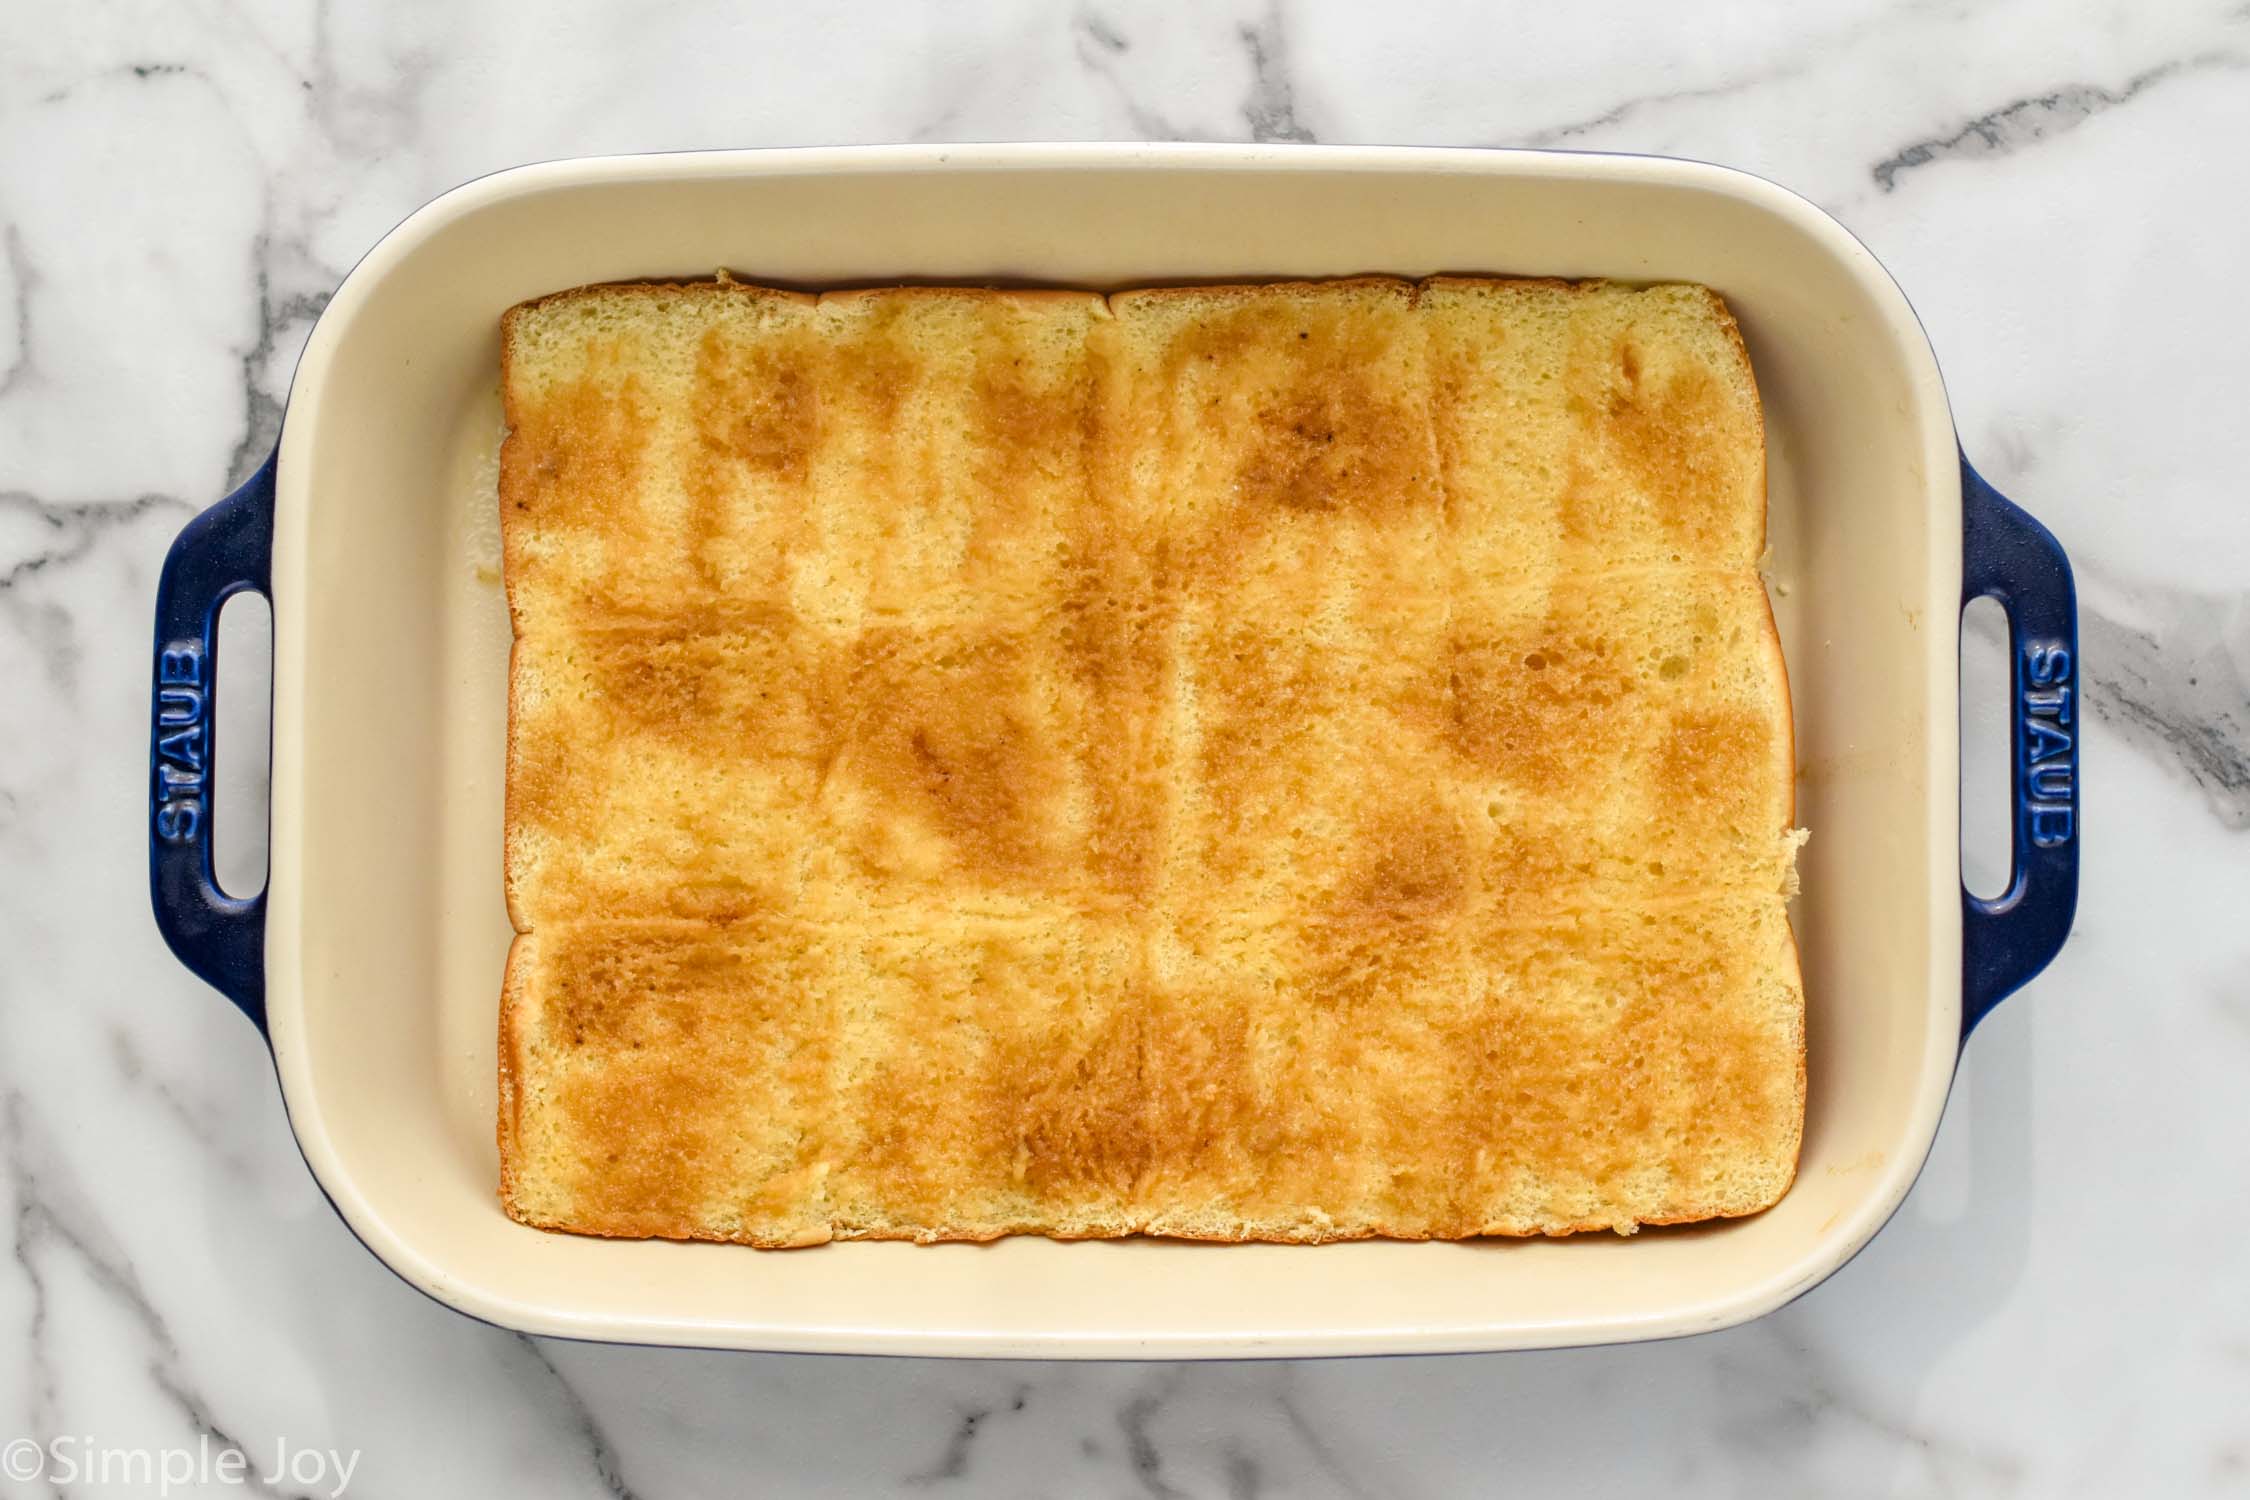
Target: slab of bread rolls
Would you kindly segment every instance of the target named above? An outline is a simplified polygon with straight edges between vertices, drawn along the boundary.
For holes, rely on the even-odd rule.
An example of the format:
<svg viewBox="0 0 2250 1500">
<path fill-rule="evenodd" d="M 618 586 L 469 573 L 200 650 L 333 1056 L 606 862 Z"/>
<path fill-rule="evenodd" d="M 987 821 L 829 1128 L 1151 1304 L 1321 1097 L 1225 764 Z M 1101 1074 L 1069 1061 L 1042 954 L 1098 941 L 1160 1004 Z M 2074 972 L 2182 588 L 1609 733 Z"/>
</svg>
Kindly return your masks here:
<svg viewBox="0 0 2250 1500">
<path fill-rule="evenodd" d="M 518 306 L 504 319 L 502 508 L 512 653 L 505 884 L 515 928 L 500 1017 L 502 1203 L 517 1220 L 556 1230 L 807 1247 L 834 1239 L 982 1240 L 1012 1234 L 1296 1241 L 1614 1232 L 1764 1209 L 1792 1182 L 1803 1117 L 1803 994 L 1785 906 L 1795 846 L 1788 681 L 1758 569 L 1765 519 L 1761 414 L 1749 361 L 1723 301 L 1697 286 L 1389 278 L 1091 294 L 918 287 L 811 295 L 718 282 L 587 287 Z"/>
</svg>

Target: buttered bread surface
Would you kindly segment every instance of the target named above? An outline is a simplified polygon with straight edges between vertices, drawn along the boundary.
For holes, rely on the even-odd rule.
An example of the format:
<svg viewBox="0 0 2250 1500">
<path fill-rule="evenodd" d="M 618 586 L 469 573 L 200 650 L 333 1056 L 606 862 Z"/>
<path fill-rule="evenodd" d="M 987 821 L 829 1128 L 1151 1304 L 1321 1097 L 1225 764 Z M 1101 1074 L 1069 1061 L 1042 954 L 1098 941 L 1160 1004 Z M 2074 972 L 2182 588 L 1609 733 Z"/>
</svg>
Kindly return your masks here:
<svg viewBox="0 0 2250 1500">
<path fill-rule="evenodd" d="M 1774 1203 L 1793 1178 L 1803 1115 L 1803 998 L 1785 904 L 1795 840 L 1787 679 L 1759 573 L 1765 513 L 1761 418 L 1750 365 L 1725 304 L 1704 288 L 1438 278 L 1083 293 L 920 288 L 803 295 L 730 282 L 592 287 L 521 305 L 505 318 L 500 499 L 513 626 L 505 868 L 514 939 L 502 999 L 500 1146 L 506 1211 L 549 1229 L 804 1246 L 838 1238 L 986 1239 L 1012 1233 L 1293 1240 L 1546 1234 L 1743 1214 Z"/>
</svg>

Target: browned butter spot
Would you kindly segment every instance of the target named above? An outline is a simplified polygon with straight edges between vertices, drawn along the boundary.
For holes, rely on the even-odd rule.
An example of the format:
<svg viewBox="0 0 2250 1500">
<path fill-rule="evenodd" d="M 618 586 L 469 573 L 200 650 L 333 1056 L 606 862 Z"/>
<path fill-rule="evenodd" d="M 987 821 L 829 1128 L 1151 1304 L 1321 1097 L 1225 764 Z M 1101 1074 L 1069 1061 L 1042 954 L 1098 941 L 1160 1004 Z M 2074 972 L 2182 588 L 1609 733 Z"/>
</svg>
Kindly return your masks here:
<svg viewBox="0 0 2250 1500">
<path fill-rule="evenodd" d="M 1006 634 L 877 628 L 848 652 L 826 720 L 837 736 L 830 776 L 846 777 L 875 800 L 886 817 L 905 819 L 946 839 L 963 877 L 986 882 L 1039 882 L 1054 873 L 1059 854 L 1060 756 L 1041 714 L 1035 673 L 1025 643 Z"/>
<path fill-rule="evenodd" d="M 638 490 L 653 422 L 641 381 L 635 376 L 607 380 L 590 373 L 556 389 L 521 412 L 503 449 L 503 485 L 517 507 L 532 513 L 543 526 L 608 533 L 637 531 L 639 509 L 617 502 Z"/>
<path fill-rule="evenodd" d="M 1580 784 L 1614 770 L 1606 755 L 1633 709 L 1634 673 L 1620 646 L 1570 611 L 1550 613 L 1532 628 L 1487 634 L 1463 626 L 1454 631 L 1450 657 L 1447 737 L 1458 753 L 1475 765 L 1529 786 L 1560 787 Z"/>
<path fill-rule="evenodd" d="M 1582 429 L 1635 489 L 1648 497 L 1668 535 L 1692 547 L 1708 548 L 1725 540 L 1724 528 L 1738 506 L 1748 417 L 1715 372 L 1699 362 L 1677 362 L 1659 375 L 1646 369 L 1643 355 L 1629 336 L 1606 349 L 1607 359 L 1581 352 L 1571 365 L 1569 404 Z M 1574 536 L 1593 539 L 1607 522 L 1584 467 L 1574 466 L 1565 491 L 1564 525 Z"/>
<path fill-rule="evenodd" d="M 1451 1108 L 1428 1137 L 1437 1154 L 1453 1162 L 1450 1178 L 1469 1189 L 1458 1206 L 1512 1194 L 1509 1185 L 1532 1176 L 1553 1188 L 1621 1192 L 1627 1177 L 1655 1166 L 1694 1187 L 1713 1160 L 1784 1133 L 1794 1096 L 1779 1084 L 1789 1066 L 1788 1043 L 1747 1020 L 1736 992 L 1749 978 L 1743 958 L 1687 929 L 1661 938 L 1634 934 L 1626 917 L 1608 923 L 1491 934 L 1477 966 L 1498 981 L 1441 1048 L 1451 1065 Z"/>
<path fill-rule="evenodd" d="M 793 480 L 803 479 L 818 429 L 820 373 L 818 348 L 807 342 L 744 344 L 713 328 L 699 341 L 690 409 L 705 459 L 690 477 L 690 486 L 723 490 L 712 466 L 717 460 L 730 460 L 755 470 Z"/>
<path fill-rule="evenodd" d="M 1409 807 L 1392 810 L 1358 838 L 1359 864 L 1346 876 L 1328 910 L 1332 919 L 1343 923 L 1393 925 L 1429 922 L 1458 910 L 1468 887 L 1469 865 L 1465 836 L 1459 822 L 1442 807 Z"/>
<path fill-rule="evenodd" d="M 1076 1206 L 1113 1215 L 1124 1206 L 1144 1152 L 1141 1106 L 1142 1018 L 1120 993 L 1124 972 L 1094 960 L 1099 951 L 1120 958 L 1122 933 L 1099 922 L 1059 917 L 1032 925 L 900 930 L 868 944 L 872 982 L 883 1001 L 884 1023 L 844 1107 L 861 1126 L 848 1170 L 854 1192 L 870 1196 L 894 1222 L 910 1228 L 1009 1213 L 1035 1194 L 1047 1210 Z"/>
<path fill-rule="evenodd" d="M 782 923 L 751 922 L 716 933 L 679 923 L 599 923 L 547 932 L 541 969 L 547 1045 L 559 1051 L 545 1108 L 558 1113 L 573 1154 L 568 1173 L 573 1202 L 588 1221 L 614 1233 L 678 1232 L 681 1225 L 704 1222 L 706 1207 L 744 1188 L 745 1147 L 744 1095 L 762 1096 L 770 1110 L 784 1111 L 819 1082 L 828 1065 L 828 1027 L 805 1007 L 820 997 L 807 983 L 802 935 Z M 816 1140 L 791 1147 L 769 1144 L 762 1163 L 769 1171 L 791 1170 Z"/>
<path fill-rule="evenodd" d="M 1748 769 L 1771 765 L 1775 756 L 1774 728 L 1760 718 L 1738 709 L 1712 709 L 1680 713 L 1669 722 L 1656 768 L 1666 801 L 1684 821 L 1707 824 L 1724 823 L 1741 818 L 1752 810 L 1744 805 Z"/>
<path fill-rule="evenodd" d="M 1434 494 L 1425 425 L 1403 403 L 1378 396 L 1364 376 L 1328 368 L 1311 372 L 1274 403 L 1260 410 L 1238 473 L 1239 494 L 1252 512 L 1275 508 L 1304 513 L 1346 513 L 1378 519 L 1432 503 Z"/>
</svg>

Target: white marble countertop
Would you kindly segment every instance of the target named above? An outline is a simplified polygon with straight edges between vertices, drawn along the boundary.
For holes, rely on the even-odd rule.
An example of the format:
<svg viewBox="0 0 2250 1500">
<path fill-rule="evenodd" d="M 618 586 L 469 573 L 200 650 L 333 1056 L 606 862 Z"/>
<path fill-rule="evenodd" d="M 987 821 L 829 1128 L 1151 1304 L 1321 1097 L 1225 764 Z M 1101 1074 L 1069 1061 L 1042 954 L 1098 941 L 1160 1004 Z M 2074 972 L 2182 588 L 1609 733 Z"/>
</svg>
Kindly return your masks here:
<svg viewBox="0 0 2250 1500">
<path fill-rule="evenodd" d="M 133 0 L 0 9 L 0 1135 L 13 1255 L 0 1277 L 0 1438 L 95 1450 L 342 1449 L 353 1495 L 1443 1495 L 1520 1492 L 1901 1495 L 2212 1494 L 2250 1489 L 2250 1150 L 2250 532 L 2243 342 L 2250 306 L 2250 12 L 2232 1 L 1619 7 L 1321 3 L 828 5 L 288 5 L 276 0 Z M 2058 965 L 1979 1030 L 1924 1180 L 1874 1246 L 1812 1295 L 1746 1328 L 1663 1345 L 1511 1356 L 1219 1366 L 1048 1366 L 720 1355 L 529 1341 L 448 1313 L 385 1272 L 329 1211 L 295 1151 L 257 1035 L 163 950 L 142 895 L 147 639 L 155 566 L 184 518 L 224 493 L 271 445 L 298 347 L 343 271 L 405 212 L 462 179 L 525 159 L 701 145 L 1141 137 L 1551 145 L 1692 155 L 1767 173 L 1839 215 L 1907 287 L 1943 360 L 1965 445 L 1991 478 L 2061 535 L 2080 570 L 2089 691 L 2087 861 L 2079 929 Z M 5 1493 L 155 1494 L 121 1468 L 108 1486 L 48 1471 Z M 316 1479 L 248 1489 L 332 1493 L 335 1468 Z"/>
</svg>

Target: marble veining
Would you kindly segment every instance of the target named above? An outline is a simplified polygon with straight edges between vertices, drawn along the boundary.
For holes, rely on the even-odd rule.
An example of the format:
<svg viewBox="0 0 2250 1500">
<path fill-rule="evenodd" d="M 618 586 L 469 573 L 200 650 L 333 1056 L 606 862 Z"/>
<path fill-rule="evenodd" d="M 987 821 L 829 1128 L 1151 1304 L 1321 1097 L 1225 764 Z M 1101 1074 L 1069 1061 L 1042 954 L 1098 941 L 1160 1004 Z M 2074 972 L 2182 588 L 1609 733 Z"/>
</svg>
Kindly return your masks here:
<svg viewBox="0 0 2250 1500">
<path fill-rule="evenodd" d="M 12 1231 L 0 1304 L 0 1442 L 78 1437 L 114 1447 L 358 1448 L 352 1495 L 850 1495 L 1435 1496 L 1503 1492 L 1888 1495 L 2230 1494 L 2250 1483 L 2250 1313 L 2239 1248 L 2250 1235 L 2250 1143 L 2239 1110 L 2250 1026 L 2250 511 L 2239 503 L 2250 450 L 2231 331 L 2249 325 L 2250 6 L 1884 0 L 1682 8 L 1596 26 L 1578 11 L 1437 0 L 1409 8 L 1322 0 L 837 7 L 506 0 L 497 6 L 122 2 L 108 7 L 0 9 L 0 1181 Z M 179 525 L 250 472 L 276 441 L 295 357 L 344 272 L 399 218 L 456 182 L 522 160 L 591 152 L 848 141 L 1045 138 L 1403 141 L 1663 152 L 1769 174 L 1841 216 L 1908 288 L 1937 348 L 1971 456 L 2071 547 L 2083 600 L 2087 862 L 2078 933 L 2060 965 L 1979 1029 L 1927 1171 L 1893 1224 L 1831 1282 L 1755 1325 L 1661 1345 L 1485 1358 L 1098 1367 L 737 1356 L 533 1340 L 449 1314 L 386 1272 L 337 1223 L 296 1154 L 257 1038 L 167 955 L 145 916 L 142 813 L 149 621 L 156 567 Z M 149 1493 L 50 1476 L 7 1493 Z M 201 1493 L 326 1493 L 254 1480 Z"/>
<path fill-rule="evenodd" d="M 1311 143 L 1318 138 L 1299 118 L 1289 61 L 1288 40 L 1283 14 L 1277 2 L 1257 21 L 1242 24 L 1237 31 L 1251 68 L 1252 86 L 1243 111 L 1253 141 Z"/>
<path fill-rule="evenodd" d="M 4 372 L 0 372 L 0 397 L 5 397 L 17 387 L 29 372 L 31 361 L 31 339 L 30 310 L 35 274 L 25 255 L 20 235 L 11 226 L 0 240 L 0 248 L 4 253 L 10 291 L 11 339 L 8 363 Z"/>
<path fill-rule="evenodd" d="M 1184 126 L 1141 100 L 1127 73 L 1128 56 L 1135 51 L 1135 38 L 1104 12 L 1081 8 L 1072 19 L 1077 63 L 1117 101 L 1130 127 L 1130 138 L 1164 141 L 1216 138 L 1274 142 L 1316 143 L 1318 138 L 1299 113 L 1294 76 L 1289 67 L 1289 40 L 1284 12 L 1278 4 L 1269 4 L 1263 12 L 1235 24 L 1231 41 L 1248 69 L 1238 113 L 1240 125 L 1215 138 Z M 925 132 L 914 139 L 937 139 Z"/>
<path fill-rule="evenodd" d="M 583 1452 L 602 1488 L 615 1500 L 641 1500 L 640 1494 L 624 1477 L 597 1416 L 548 1355 L 540 1340 L 518 1333 L 514 1337 L 526 1361 L 543 1374 L 552 1387 L 561 1411 L 561 1420 L 576 1440 L 574 1446 Z"/>
<path fill-rule="evenodd" d="M 1872 170 L 1873 181 L 1886 193 L 1896 190 L 1902 175 L 1944 158 L 1974 158 L 2019 150 L 2081 125 L 2095 116 L 2126 104 L 2153 88 L 2181 74 L 2217 69 L 2240 71 L 2250 67 L 2250 59 L 2231 51 L 2213 51 L 2185 59 L 2167 61 L 2137 72 L 2114 89 L 2091 83 L 2073 82 L 2047 92 L 2017 99 L 1977 117 L 1949 135 L 1919 140 L 1877 163 Z"/>
<path fill-rule="evenodd" d="M 161 1311 L 143 1286 L 127 1252 L 111 1240 L 95 1211 L 51 1163 L 35 1166 L 32 1133 L 39 1128 L 29 1117 L 22 1094 L 10 1091 L 0 1101 L 0 1121 L 6 1125 L 6 1161 L 15 1190 L 12 1254 L 29 1301 L 27 1365 L 31 1376 L 30 1403 L 16 1431 L 44 1444 L 71 1430 L 60 1415 L 59 1389 L 69 1351 L 50 1330 L 50 1281 L 59 1261 L 68 1263 L 138 1330 L 148 1377 L 187 1427 L 223 1448 L 243 1448 L 184 1373 L 180 1348 Z M 269 1498 L 279 1493 L 268 1485 L 252 1482 L 245 1487 Z"/>
<path fill-rule="evenodd" d="M 2128 745 L 2176 771 L 2201 792 L 2211 813 L 2230 831 L 2250 831 L 2250 594 L 2227 596 L 2145 584 L 2117 591 L 2131 614 L 2126 620 L 2081 600 L 2081 632 L 2088 669 L 2088 701 L 2094 713 Z"/>
</svg>

